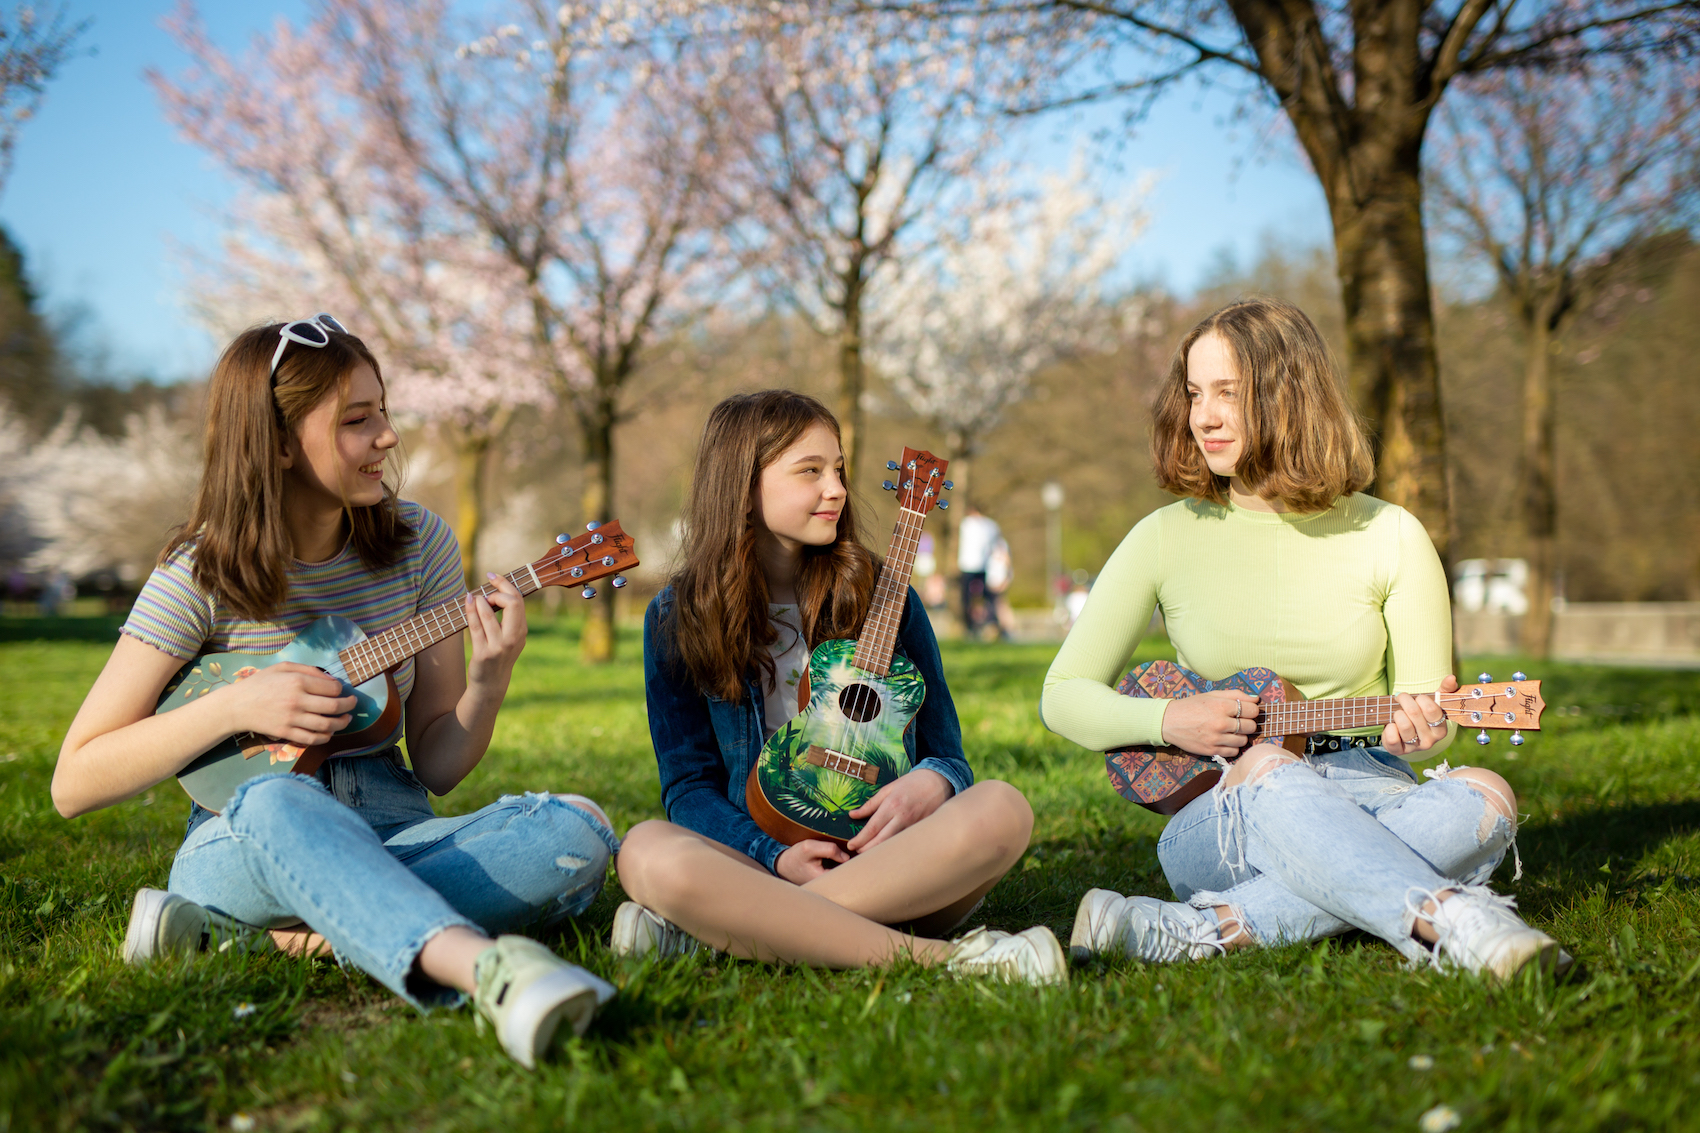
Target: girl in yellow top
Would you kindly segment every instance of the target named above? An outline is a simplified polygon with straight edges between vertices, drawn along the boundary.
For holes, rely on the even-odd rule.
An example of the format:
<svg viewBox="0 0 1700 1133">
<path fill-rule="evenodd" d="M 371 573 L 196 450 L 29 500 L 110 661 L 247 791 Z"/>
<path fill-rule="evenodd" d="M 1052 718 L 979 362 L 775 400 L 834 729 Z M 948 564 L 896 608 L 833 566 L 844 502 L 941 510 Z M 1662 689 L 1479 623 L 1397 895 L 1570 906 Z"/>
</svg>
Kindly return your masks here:
<svg viewBox="0 0 1700 1133">
<path fill-rule="evenodd" d="M 1318 938 L 1358 927 L 1388 940 L 1407 957 L 1507 975 L 1534 959 L 1552 967 L 1570 962 L 1552 938 L 1528 926 L 1484 885 L 1514 840 L 1517 811 L 1510 785 L 1489 770 L 1442 767 L 1422 784 L 1403 757 L 1445 747 L 1451 732 L 1432 695 L 1458 689 L 1449 669 L 1451 630 L 1445 573 L 1421 525 L 1405 510 L 1361 493 L 1373 473 L 1367 443 L 1344 399 L 1329 351 L 1307 315 L 1286 303 L 1262 299 L 1236 303 L 1209 316 L 1184 338 L 1154 408 L 1153 459 L 1160 484 L 1185 498 L 1144 518 L 1113 554 L 1046 677 L 1041 709 L 1047 727 L 1093 750 L 1165 744 L 1232 763 L 1217 785 L 1175 815 L 1158 841 L 1159 858 L 1179 903 L 1090 890 L 1080 904 L 1071 944 L 1076 953 L 1119 951 L 1151 961 L 1201 958 L 1233 948 Z M 1246 745 L 1260 709 L 1255 697 L 1219 691 L 1181 700 L 1135 699 L 1113 689 L 1156 606 L 1161 608 L 1180 663 L 1212 680 L 1255 665 L 1274 669 L 1310 698 L 1395 695 L 1401 708 L 1378 735 L 1315 736 L 1303 760 L 1271 744 Z"/>
</svg>

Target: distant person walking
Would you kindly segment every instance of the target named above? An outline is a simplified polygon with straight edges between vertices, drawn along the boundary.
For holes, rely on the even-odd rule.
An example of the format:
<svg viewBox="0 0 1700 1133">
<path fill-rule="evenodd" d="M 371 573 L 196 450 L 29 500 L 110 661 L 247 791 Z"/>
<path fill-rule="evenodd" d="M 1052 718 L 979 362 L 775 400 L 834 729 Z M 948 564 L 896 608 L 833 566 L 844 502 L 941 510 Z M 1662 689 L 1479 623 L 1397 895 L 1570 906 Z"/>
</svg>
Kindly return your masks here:
<svg viewBox="0 0 1700 1133">
<path fill-rule="evenodd" d="M 973 637 L 982 626 L 995 618 L 987 586 L 987 575 L 994 550 L 1002 537 L 999 525 L 971 503 L 966 505 L 966 513 L 960 523 L 958 535 L 958 563 L 961 591 L 961 615 L 966 633 Z"/>
</svg>

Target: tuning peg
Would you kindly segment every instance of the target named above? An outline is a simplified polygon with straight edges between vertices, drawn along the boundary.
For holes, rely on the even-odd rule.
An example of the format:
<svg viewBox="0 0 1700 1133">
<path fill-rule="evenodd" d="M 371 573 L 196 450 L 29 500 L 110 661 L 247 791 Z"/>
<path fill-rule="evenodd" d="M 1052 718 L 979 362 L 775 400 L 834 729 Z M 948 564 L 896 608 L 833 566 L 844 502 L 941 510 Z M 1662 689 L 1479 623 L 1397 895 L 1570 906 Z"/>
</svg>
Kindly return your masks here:
<svg viewBox="0 0 1700 1133">
<path fill-rule="evenodd" d="M 594 520 L 587 523 L 586 528 L 589 531 L 595 531 L 602 523 Z"/>
<path fill-rule="evenodd" d="M 884 491 L 894 491 L 897 486 L 895 483 L 889 480 L 883 480 L 881 486 Z"/>
<path fill-rule="evenodd" d="M 581 596 L 586 599 L 591 599 L 595 597 L 597 592 L 594 586 L 586 585 L 581 592 Z"/>
<path fill-rule="evenodd" d="M 599 545 L 604 542 L 603 536 L 598 533 L 591 535 L 591 543 Z"/>
<path fill-rule="evenodd" d="M 601 560 L 602 566 L 615 566 L 615 559 L 611 556 L 604 556 Z"/>
<path fill-rule="evenodd" d="M 949 480 L 945 480 L 942 485 L 943 489 L 947 491 L 953 490 L 954 486 L 953 481 Z"/>
<path fill-rule="evenodd" d="M 570 541 L 570 537 L 564 533 L 556 536 L 556 544 L 565 544 Z"/>
<path fill-rule="evenodd" d="M 1492 678 L 1490 674 L 1484 671 L 1477 676 L 1478 683 L 1487 683 L 1491 682 Z"/>
<path fill-rule="evenodd" d="M 1476 744 L 1485 746 L 1491 742 L 1491 737 L 1487 731 L 1483 728 L 1478 734 L 1476 738 Z"/>
<path fill-rule="evenodd" d="M 1512 680 L 1515 682 L 1521 682 L 1527 679 L 1525 674 L 1520 671 L 1515 671 L 1512 676 Z"/>
<path fill-rule="evenodd" d="M 948 510 L 949 505 L 948 501 L 940 500 L 937 505 L 938 508 L 942 510 Z"/>
<path fill-rule="evenodd" d="M 1514 730 L 1509 739 L 1510 744 L 1515 747 L 1522 746 L 1525 741 L 1525 739 L 1520 730 Z"/>
<path fill-rule="evenodd" d="M 894 460 L 888 460 L 886 464 L 887 469 L 893 471 L 897 470 L 899 467 L 898 462 Z"/>
<path fill-rule="evenodd" d="M 611 584 L 615 589 L 619 589 L 623 588 L 627 585 L 627 581 L 625 577 L 620 575 L 616 575 L 611 579 Z"/>
</svg>

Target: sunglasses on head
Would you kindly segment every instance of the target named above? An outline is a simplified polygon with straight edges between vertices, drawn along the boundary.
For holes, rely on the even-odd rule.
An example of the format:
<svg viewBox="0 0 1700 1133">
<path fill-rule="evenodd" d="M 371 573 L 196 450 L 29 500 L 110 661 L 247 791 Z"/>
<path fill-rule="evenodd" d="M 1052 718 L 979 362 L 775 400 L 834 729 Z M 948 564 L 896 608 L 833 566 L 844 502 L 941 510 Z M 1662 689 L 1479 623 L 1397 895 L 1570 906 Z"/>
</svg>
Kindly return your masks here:
<svg viewBox="0 0 1700 1133">
<path fill-rule="evenodd" d="M 345 334 L 349 333 L 332 315 L 320 313 L 311 318 L 292 321 L 283 325 L 280 331 L 280 341 L 271 361 L 270 378 L 275 383 L 276 370 L 289 343 L 293 342 L 315 348 L 324 348 L 330 342 L 330 332 Z"/>
</svg>

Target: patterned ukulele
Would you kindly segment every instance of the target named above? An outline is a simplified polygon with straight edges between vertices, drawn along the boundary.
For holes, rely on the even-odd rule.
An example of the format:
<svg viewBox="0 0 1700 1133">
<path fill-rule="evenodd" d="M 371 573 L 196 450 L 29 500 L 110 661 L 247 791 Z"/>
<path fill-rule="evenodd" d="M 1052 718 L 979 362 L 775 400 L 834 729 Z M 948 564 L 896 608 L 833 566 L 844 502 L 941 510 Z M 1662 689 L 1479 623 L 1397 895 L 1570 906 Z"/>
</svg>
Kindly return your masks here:
<svg viewBox="0 0 1700 1133">
<path fill-rule="evenodd" d="M 316 620 L 286 646 L 274 654 L 208 653 L 192 660 L 166 685 L 155 714 L 170 712 L 222 686 L 235 683 L 282 661 L 317 667 L 342 682 L 341 695 L 357 699 L 350 723 L 327 743 L 307 748 L 252 733 L 234 735 L 195 759 L 178 773 L 179 782 L 196 802 L 217 814 L 226 806 L 241 782 L 277 770 L 312 775 L 331 754 L 379 742 L 395 730 L 403 710 L 391 670 L 403 661 L 466 627 L 464 599 L 455 599 L 369 638 L 353 621 L 333 615 Z M 609 521 L 572 540 L 563 534 L 547 555 L 505 576 L 525 595 L 549 585 L 582 585 L 586 599 L 595 595 L 591 581 L 638 565 L 632 540 L 617 523 Z M 488 596 L 496 587 L 486 585 L 477 592 Z M 626 580 L 615 576 L 613 586 L 622 587 Z"/>
<path fill-rule="evenodd" d="M 1273 743 L 1302 754 L 1307 736 L 1317 733 L 1384 725 L 1391 721 L 1397 702 L 1392 696 L 1344 698 L 1308 701 L 1288 682 L 1267 668 L 1249 668 L 1214 682 L 1169 661 L 1158 660 L 1134 667 L 1118 684 L 1117 691 L 1130 696 L 1158 699 L 1183 699 L 1209 691 L 1232 690 L 1261 698 L 1256 731 L 1247 736 L 1247 748 L 1256 743 Z M 1124 798 L 1163 815 L 1173 815 L 1220 780 L 1221 767 L 1210 758 L 1193 755 L 1173 746 L 1119 748 L 1106 752 L 1106 769 L 1112 785 Z M 1510 683 L 1494 684 L 1484 672 L 1478 684 L 1461 687 L 1456 693 L 1434 695 L 1447 720 L 1482 728 L 1476 742 L 1488 743 L 1487 729 L 1514 729 L 1511 744 L 1522 744 L 1521 729 L 1537 730 L 1544 707 L 1539 681 L 1528 681 L 1518 672 Z"/>
<path fill-rule="evenodd" d="M 889 461 L 887 467 L 900 472 L 900 482 L 885 481 L 884 488 L 897 492 L 901 510 L 859 639 L 824 641 L 813 651 L 798 693 L 800 713 L 769 738 L 751 770 L 746 786 L 746 801 L 753 818 L 764 831 L 786 844 L 820 838 L 845 845 L 866 822 L 848 817 L 882 787 L 911 770 L 903 738 L 925 698 L 924 681 L 910 661 L 893 654 L 923 523 L 933 506 L 948 507 L 938 496 L 953 485 L 942 477 L 948 463 L 926 452 L 905 448 L 901 464 Z"/>
</svg>

